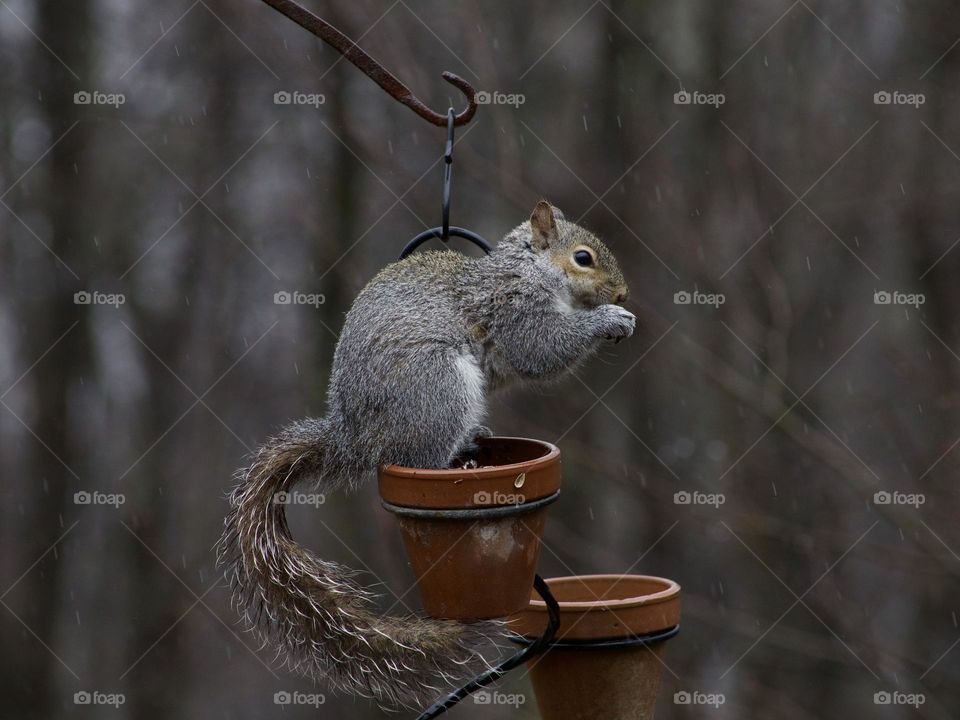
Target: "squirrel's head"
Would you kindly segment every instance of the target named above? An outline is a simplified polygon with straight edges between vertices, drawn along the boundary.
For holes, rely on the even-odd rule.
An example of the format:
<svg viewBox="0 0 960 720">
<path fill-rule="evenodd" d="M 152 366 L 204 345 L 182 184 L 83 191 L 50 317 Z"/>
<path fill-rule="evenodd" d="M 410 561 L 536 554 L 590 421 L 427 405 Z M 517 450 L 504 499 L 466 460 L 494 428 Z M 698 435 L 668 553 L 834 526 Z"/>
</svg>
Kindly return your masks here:
<svg viewBox="0 0 960 720">
<path fill-rule="evenodd" d="M 565 219 L 560 210 L 541 200 L 534 209 L 529 221 L 529 242 L 533 251 L 544 256 L 551 263 L 562 271 L 568 280 L 573 302 L 581 305 L 593 307 L 605 304 L 621 304 L 627 299 L 628 289 L 618 262 L 607 246 L 589 231 Z"/>
</svg>

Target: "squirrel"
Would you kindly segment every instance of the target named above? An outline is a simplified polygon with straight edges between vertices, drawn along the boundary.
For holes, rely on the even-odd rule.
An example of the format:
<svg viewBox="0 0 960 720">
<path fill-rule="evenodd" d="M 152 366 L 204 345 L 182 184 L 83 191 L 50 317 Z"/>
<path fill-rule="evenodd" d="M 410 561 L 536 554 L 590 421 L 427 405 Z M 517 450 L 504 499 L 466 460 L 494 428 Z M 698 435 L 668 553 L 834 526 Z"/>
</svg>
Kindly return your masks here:
<svg viewBox="0 0 960 720">
<path fill-rule="evenodd" d="M 378 616 L 371 608 L 375 595 L 355 582 L 353 570 L 318 558 L 293 540 L 278 495 L 305 481 L 314 481 L 323 491 L 358 485 L 384 464 L 443 469 L 475 448 L 477 438 L 491 435 L 481 423 L 487 394 L 516 382 L 551 380 L 574 368 L 604 341 L 619 341 L 633 334 L 636 317 L 621 306 L 629 293 L 615 256 L 599 239 L 541 200 L 528 221 L 508 233 L 488 255 L 474 258 L 449 250 L 419 253 L 387 266 L 360 292 L 349 311 L 334 354 L 326 416 L 296 421 L 265 442 L 238 474 L 218 552 L 242 615 L 292 668 L 312 678 L 324 678 L 332 688 L 375 699 L 383 708 L 427 703 L 444 688 L 465 681 L 489 666 L 482 653 L 509 635 L 500 621 L 472 623 L 419 617 Z"/>
</svg>

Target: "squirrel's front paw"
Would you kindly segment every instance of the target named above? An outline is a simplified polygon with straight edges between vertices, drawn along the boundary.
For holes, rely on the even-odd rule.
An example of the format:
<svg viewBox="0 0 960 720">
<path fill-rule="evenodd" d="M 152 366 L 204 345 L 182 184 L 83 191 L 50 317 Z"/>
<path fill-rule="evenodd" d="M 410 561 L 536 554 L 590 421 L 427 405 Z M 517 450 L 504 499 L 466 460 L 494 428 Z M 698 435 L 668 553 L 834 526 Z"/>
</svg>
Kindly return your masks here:
<svg viewBox="0 0 960 720">
<path fill-rule="evenodd" d="M 478 467 L 477 460 L 473 457 L 479 452 L 479 448 L 478 440 L 491 437 L 493 433 L 488 427 L 481 425 L 477 425 L 470 428 L 467 432 L 464 440 L 451 461 L 450 467 L 464 469 L 470 469 Z"/>
<path fill-rule="evenodd" d="M 636 317 L 631 313 L 620 306 L 611 304 L 602 306 L 602 310 L 606 313 L 607 319 L 602 334 L 605 339 L 617 342 L 632 335 L 636 324 Z"/>
</svg>

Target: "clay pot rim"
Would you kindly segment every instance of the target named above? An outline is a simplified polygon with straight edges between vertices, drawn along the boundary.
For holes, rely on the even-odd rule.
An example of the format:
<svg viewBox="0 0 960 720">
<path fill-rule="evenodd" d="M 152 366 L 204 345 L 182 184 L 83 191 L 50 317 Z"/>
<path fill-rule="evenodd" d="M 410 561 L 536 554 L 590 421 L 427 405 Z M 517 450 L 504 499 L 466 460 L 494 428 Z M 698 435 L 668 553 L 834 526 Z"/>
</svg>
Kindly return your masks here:
<svg viewBox="0 0 960 720">
<path fill-rule="evenodd" d="M 677 582 L 667 578 L 656 576 L 615 573 L 605 574 L 577 575 L 548 578 L 547 583 L 552 587 L 556 584 L 599 580 L 600 581 L 610 581 L 614 585 L 629 585 L 629 581 L 644 580 L 653 581 L 667 586 L 662 591 L 618 599 L 579 601 L 559 601 L 560 613 L 604 609 L 614 610 L 618 609 L 651 605 L 669 601 L 680 595 L 681 587 Z M 547 612 L 546 603 L 540 599 L 531 599 L 528 610 Z"/>
<path fill-rule="evenodd" d="M 473 479 L 491 478 L 531 470 L 551 464 L 560 456 L 560 450 L 555 444 L 541 440 L 509 436 L 493 436 L 490 440 L 518 442 L 540 446 L 546 450 L 544 454 L 531 460 L 488 467 L 471 469 L 453 468 L 432 469 L 416 468 L 392 464 L 381 466 L 380 472 L 403 478 L 415 478 L 419 480 L 440 480 L 445 481 L 466 477 Z"/>
</svg>

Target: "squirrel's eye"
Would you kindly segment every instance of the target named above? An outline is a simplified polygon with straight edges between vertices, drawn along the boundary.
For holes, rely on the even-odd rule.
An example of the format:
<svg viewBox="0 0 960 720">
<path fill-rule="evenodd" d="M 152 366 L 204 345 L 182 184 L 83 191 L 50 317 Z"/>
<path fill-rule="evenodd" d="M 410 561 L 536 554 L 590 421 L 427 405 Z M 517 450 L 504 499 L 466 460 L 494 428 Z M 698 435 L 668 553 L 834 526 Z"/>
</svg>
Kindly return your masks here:
<svg viewBox="0 0 960 720">
<path fill-rule="evenodd" d="M 583 267 L 588 267 L 593 265 L 593 256 L 588 250 L 579 250 L 573 253 L 573 258 L 577 264 Z"/>
</svg>

